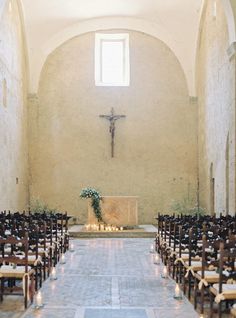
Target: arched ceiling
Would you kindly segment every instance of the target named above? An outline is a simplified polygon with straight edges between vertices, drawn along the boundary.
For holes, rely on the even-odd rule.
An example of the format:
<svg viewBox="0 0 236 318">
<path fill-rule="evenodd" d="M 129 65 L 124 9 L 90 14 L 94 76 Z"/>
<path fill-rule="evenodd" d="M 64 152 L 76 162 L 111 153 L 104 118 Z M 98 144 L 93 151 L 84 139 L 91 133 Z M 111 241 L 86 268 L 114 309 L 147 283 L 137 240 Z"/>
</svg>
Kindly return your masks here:
<svg viewBox="0 0 236 318">
<path fill-rule="evenodd" d="M 119 28 L 134 29 L 145 32 L 157 37 L 167 44 L 175 54 L 182 66 L 187 80 L 189 91 L 189 95 L 195 96 L 194 72 L 195 68 L 195 57 L 201 11 L 204 0 L 20 0 L 23 10 L 25 27 L 29 58 L 30 78 L 30 93 L 36 93 L 38 88 L 38 81 L 42 67 L 47 57 L 56 47 L 77 34 L 100 29 Z"/>
</svg>

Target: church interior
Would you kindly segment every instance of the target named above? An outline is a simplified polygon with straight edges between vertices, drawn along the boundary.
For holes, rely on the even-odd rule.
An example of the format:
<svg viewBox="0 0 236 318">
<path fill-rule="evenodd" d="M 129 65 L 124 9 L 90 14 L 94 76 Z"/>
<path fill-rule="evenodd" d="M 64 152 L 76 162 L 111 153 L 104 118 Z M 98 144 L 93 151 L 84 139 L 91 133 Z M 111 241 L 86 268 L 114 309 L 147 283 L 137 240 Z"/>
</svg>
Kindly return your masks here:
<svg viewBox="0 0 236 318">
<path fill-rule="evenodd" d="M 236 0 L 0 0 L 0 143 L 1 149 L 0 172 L 0 318 L 155 318 L 236 317 L 236 19 Z"/>
</svg>

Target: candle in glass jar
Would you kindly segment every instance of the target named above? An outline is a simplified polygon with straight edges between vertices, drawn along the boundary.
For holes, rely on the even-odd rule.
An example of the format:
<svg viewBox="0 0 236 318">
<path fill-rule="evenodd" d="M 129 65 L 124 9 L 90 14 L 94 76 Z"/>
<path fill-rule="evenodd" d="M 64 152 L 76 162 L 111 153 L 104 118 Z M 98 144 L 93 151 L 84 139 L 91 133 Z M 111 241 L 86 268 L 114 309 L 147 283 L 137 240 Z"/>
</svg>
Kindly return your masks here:
<svg viewBox="0 0 236 318">
<path fill-rule="evenodd" d="M 167 266 L 164 266 L 162 276 L 162 278 L 168 278 L 168 271 Z"/>
<path fill-rule="evenodd" d="M 56 272 L 56 268 L 54 267 L 52 267 L 50 278 L 52 280 L 56 280 L 57 279 Z"/>
<path fill-rule="evenodd" d="M 154 245 L 152 243 L 150 246 L 150 253 L 154 253 Z"/>
<path fill-rule="evenodd" d="M 70 249 L 69 247 L 70 252 L 74 252 L 74 245 L 71 241 L 70 245 Z"/>
<path fill-rule="evenodd" d="M 180 299 L 178 298 L 182 298 L 182 292 L 178 283 L 177 283 L 175 287 L 175 296 L 173 297 Z"/>
<path fill-rule="evenodd" d="M 65 258 L 65 254 L 63 253 L 62 252 L 61 257 L 60 264 L 65 264 L 66 263 Z"/>
<path fill-rule="evenodd" d="M 39 308 L 43 307 L 42 296 L 42 295 L 40 290 L 39 290 L 35 297 L 35 306 L 37 309 L 41 309 Z"/>
<path fill-rule="evenodd" d="M 159 265 L 160 263 L 160 257 L 158 253 L 157 252 L 154 256 L 154 264 Z"/>
</svg>

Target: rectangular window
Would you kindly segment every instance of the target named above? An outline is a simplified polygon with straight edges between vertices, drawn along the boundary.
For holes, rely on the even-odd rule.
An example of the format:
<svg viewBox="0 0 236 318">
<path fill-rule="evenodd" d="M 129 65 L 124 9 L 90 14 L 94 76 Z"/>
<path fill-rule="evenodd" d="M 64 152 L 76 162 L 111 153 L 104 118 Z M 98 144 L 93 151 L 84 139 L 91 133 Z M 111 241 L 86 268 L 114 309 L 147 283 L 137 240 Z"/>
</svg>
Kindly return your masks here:
<svg viewBox="0 0 236 318">
<path fill-rule="evenodd" d="M 129 34 L 110 34 L 96 33 L 95 38 L 95 86 L 129 86 L 130 78 L 129 51 Z"/>
</svg>

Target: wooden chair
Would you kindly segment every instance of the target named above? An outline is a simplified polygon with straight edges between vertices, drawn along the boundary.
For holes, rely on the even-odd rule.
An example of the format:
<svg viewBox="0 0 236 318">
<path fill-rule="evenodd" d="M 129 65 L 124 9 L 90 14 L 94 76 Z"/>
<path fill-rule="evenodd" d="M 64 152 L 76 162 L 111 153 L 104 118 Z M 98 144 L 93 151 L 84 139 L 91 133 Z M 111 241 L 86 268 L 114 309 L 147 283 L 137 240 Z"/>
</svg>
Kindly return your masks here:
<svg viewBox="0 0 236 318">
<path fill-rule="evenodd" d="M 11 236 L 7 238 L 0 238 L 1 253 L 0 262 L 1 265 L 0 270 L 1 283 L 0 298 L 2 301 L 4 295 L 14 295 L 19 294 L 19 290 L 23 289 L 24 303 L 26 309 L 28 304 L 29 299 L 32 303 L 34 294 L 34 270 L 29 266 L 28 261 L 28 234 L 26 233 L 24 238 L 20 239 L 16 237 Z M 5 254 L 5 245 L 11 245 L 11 253 L 6 255 Z M 14 254 L 19 250 L 24 251 L 24 255 L 21 259 Z M 22 288 L 15 282 L 22 281 Z M 8 281 L 8 286 L 5 285 Z"/>
<path fill-rule="evenodd" d="M 219 272 L 219 283 L 214 285 L 209 288 L 210 294 L 210 317 L 213 317 L 213 306 L 214 300 L 218 305 L 218 317 L 221 318 L 222 316 L 222 303 L 224 302 L 228 303 L 236 300 L 236 280 L 235 282 L 236 276 L 235 269 L 236 249 L 235 242 L 233 248 L 232 245 L 224 244 L 222 241 L 220 244 L 220 249 Z"/>
<path fill-rule="evenodd" d="M 213 264 L 213 259 L 216 263 L 217 261 L 217 257 L 218 253 L 217 252 L 219 249 L 220 241 L 216 241 L 212 240 L 207 241 L 207 237 L 205 233 L 202 240 L 203 241 L 202 250 L 202 266 L 201 271 L 196 272 L 194 276 L 194 308 L 196 309 L 197 307 L 198 291 L 200 292 L 200 313 L 203 315 L 204 311 L 205 291 L 209 289 L 209 286 L 215 283 L 219 283 L 219 273 L 216 272 L 216 268 Z"/>
</svg>

